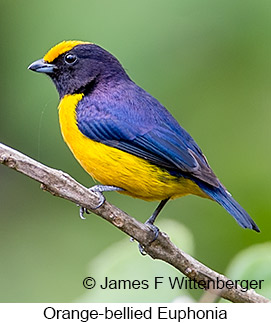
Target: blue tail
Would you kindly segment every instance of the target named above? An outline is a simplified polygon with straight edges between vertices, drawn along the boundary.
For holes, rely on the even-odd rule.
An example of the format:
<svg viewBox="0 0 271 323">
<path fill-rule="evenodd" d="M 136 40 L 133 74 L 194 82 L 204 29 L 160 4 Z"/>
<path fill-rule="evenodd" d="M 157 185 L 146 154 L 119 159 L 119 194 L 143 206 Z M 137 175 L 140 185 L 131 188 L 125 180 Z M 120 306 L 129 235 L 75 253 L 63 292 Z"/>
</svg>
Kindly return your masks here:
<svg viewBox="0 0 271 323">
<path fill-rule="evenodd" d="M 228 213 L 229 213 L 234 217 L 238 224 L 244 228 L 247 228 L 252 229 L 258 232 L 260 232 L 259 228 L 258 227 L 248 214 L 232 197 L 221 185 L 218 189 L 210 185 L 206 184 L 202 182 L 199 182 L 197 183 L 204 192 L 214 200 L 226 209 Z"/>
</svg>

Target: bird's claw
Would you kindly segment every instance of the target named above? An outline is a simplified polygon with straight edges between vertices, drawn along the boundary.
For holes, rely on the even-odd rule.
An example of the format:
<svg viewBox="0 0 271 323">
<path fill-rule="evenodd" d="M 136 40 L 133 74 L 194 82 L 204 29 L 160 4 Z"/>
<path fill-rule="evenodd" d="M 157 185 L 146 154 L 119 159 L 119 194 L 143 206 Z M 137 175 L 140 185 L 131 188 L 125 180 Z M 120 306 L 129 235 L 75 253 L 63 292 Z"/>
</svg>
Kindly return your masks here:
<svg viewBox="0 0 271 323">
<path fill-rule="evenodd" d="M 91 191 L 96 193 L 99 199 L 99 201 L 96 207 L 93 208 L 93 210 L 95 210 L 102 206 L 104 203 L 106 199 L 105 198 L 105 197 L 102 192 L 98 191 L 99 190 L 90 189 Z"/>
<path fill-rule="evenodd" d="M 159 228 L 153 224 L 148 221 L 145 222 L 145 223 L 151 230 L 154 234 L 154 236 L 152 240 L 148 243 L 149 245 L 153 243 L 158 237 L 159 233 Z M 140 243 L 138 244 L 139 252 L 142 254 L 140 255 L 146 256 L 147 254 L 144 249 L 144 245 L 143 247 Z"/>
<path fill-rule="evenodd" d="M 79 215 L 82 220 L 84 220 L 87 218 L 83 215 L 86 213 L 86 214 L 90 214 L 89 210 L 86 208 L 80 206 Z"/>
<path fill-rule="evenodd" d="M 98 187 L 98 185 L 88 189 L 91 191 L 97 194 L 98 198 L 99 198 L 99 202 L 98 202 L 97 206 L 96 206 L 91 210 L 95 210 L 97 209 L 103 205 L 106 199 L 105 198 L 103 194 Z M 87 208 L 80 206 L 80 208 L 79 215 L 82 220 L 84 220 L 87 218 L 83 215 L 86 213 L 86 214 L 90 214 L 91 213 Z"/>
<path fill-rule="evenodd" d="M 112 191 L 123 191 L 124 189 L 115 186 L 109 185 L 96 185 L 90 188 L 89 189 L 89 190 L 95 193 L 99 199 L 98 205 L 91 209 L 94 210 L 95 210 L 102 206 L 106 200 L 103 194 L 103 192 Z M 90 212 L 85 208 L 80 206 L 80 212 L 79 214 L 81 219 L 86 219 L 84 215 L 84 213 L 89 214 Z"/>
</svg>

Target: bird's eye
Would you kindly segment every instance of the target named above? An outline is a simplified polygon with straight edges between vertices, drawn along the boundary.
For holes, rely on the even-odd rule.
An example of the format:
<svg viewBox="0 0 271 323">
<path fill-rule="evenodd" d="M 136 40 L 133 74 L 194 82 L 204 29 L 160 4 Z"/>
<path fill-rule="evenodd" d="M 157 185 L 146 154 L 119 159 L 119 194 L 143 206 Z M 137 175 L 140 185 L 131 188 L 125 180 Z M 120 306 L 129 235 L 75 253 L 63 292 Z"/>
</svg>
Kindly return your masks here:
<svg viewBox="0 0 271 323">
<path fill-rule="evenodd" d="M 65 55 L 64 59 L 67 64 L 73 64 L 77 59 L 76 55 L 72 54 L 69 54 Z"/>
</svg>

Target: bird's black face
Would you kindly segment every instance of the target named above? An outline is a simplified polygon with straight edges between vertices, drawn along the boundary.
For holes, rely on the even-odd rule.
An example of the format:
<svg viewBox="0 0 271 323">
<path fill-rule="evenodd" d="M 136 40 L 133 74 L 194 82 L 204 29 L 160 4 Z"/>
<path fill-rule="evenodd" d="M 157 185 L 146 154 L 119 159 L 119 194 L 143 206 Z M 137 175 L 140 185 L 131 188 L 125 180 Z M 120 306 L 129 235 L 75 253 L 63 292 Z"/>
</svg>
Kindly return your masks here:
<svg viewBox="0 0 271 323">
<path fill-rule="evenodd" d="M 56 67 L 53 72 L 48 74 L 51 78 L 55 84 L 61 98 L 62 97 L 67 94 L 81 93 L 85 92 L 90 85 L 96 80 L 102 70 L 102 65 L 101 60 L 97 60 L 93 54 L 92 45 L 80 45 L 67 52 L 62 54 L 58 57 L 51 63 Z"/>
<path fill-rule="evenodd" d="M 80 44 L 65 52 L 58 55 L 50 62 L 46 61 L 46 54 L 43 60 L 39 60 L 33 63 L 29 67 L 29 69 L 49 75 L 53 81 L 58 91 L 61 99 L 66 94 L 84 93 L 89 91 L 100 81 L 110 81 L 111 78 L 118 78 L 128 77 L 121 65 L 115 57 L 100 47 L 90 43 L 88 44 Z"/>
</svg>

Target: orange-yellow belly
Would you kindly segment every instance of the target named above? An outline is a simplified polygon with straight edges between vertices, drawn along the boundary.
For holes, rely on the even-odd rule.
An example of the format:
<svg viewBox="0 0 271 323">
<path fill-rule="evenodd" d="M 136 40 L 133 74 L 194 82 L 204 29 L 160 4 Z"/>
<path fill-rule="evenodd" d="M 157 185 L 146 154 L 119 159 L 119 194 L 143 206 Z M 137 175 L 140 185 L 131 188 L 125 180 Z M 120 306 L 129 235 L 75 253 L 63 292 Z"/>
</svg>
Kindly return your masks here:
<svg viewBox="0 0 271 323">
<path fill-rule="evenodd" d="M 147 200 L 161 200 L 170 197 L 174 198 L 190 194 L 198 195 L 203 197 L 207 197 L 195 183 L 188 179 L 175 177 L 171 175 L 166 171 L 142 159 L 112 147 L 93 141 L 82 134 L 77 127 L 76 118 L 76 108 L 77 104 L 82 98 L 84 94 L 76 94 L 72 95 L 66 95 L 61 101 L 59 105 L 59 118 L 62 135 L 65 141 L 76 158 L 85 170 L 95 179 L 104 185 L 112 185 L 123 188 L 125 190 L 124 194 Z"/>
</svg>

